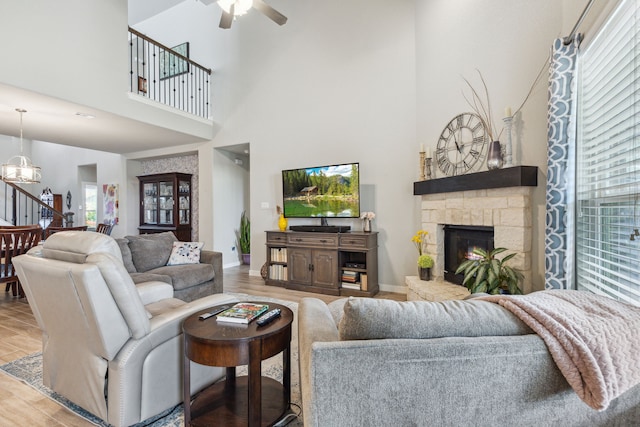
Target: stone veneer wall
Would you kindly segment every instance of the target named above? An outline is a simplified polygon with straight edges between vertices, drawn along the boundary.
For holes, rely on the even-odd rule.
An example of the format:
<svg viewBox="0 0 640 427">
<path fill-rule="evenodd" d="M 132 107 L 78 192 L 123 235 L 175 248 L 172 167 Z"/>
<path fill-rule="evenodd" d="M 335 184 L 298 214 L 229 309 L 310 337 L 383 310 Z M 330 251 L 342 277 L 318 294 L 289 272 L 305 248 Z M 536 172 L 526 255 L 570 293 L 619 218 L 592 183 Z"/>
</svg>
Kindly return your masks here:
<svg viewBox="0 0 640 427">
<path fill-rule="evenodd" d="M 505 188 L 453 192 L 422 195 L 421 212 L 422 229 L 428 231 L 428 253 L 434 257 L 435 264 L 433 272 L 436 280 L 444 280 L 444 225 L 494 226 L 494 246 L 508 248 L 502 255 L 518 253 L 508 264 L 522 272 L 524 276 L 523 291 L 527 293 L 532 291 L 532 215 L 531 198 L 534 187 L 510 187 Z"/>
<path fill-rule="evenodd" d="M 177 172 L 192 174 L 192 241 L 197 241 L 199 234 L 199 223 L 198 206 L 199 198 L 198 159 L 197 155 L 182 156 L 141 161 L 142 175 Z"/>
</svg>

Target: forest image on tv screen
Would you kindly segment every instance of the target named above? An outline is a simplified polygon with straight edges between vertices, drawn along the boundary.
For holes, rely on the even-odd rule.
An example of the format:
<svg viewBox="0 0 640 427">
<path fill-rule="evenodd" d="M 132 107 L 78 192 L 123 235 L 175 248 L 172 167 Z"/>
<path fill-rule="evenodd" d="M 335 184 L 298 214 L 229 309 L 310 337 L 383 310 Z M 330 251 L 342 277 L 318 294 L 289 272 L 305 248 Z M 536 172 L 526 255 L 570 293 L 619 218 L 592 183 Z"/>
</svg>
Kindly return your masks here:
<svg viewBox="0 0 640 427">
<path fill-rule="evenodd" d="M 287 170 L 282 171 L 283 184 L 284 216 L 291 218 L 330 217 L 356 218 L 360 216 L 359 189 L 359 163 Z"/>
</svg>

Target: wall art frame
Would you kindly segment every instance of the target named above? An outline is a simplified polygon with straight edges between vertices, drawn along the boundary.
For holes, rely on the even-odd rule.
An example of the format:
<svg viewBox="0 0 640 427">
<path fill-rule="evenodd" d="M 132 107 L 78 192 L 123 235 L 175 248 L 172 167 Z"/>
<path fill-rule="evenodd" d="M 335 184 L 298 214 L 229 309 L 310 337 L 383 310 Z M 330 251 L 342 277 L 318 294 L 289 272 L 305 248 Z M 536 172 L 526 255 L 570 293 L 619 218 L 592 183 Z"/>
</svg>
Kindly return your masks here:
<svg viewBox="0 0 640 427">
<path fill-rule="evenodd" d="M 189 58 L 189 42 L 185 42 L 167 50 L 162 50 L 159 52 L 160 80 L 163 80 L 187 73 L 189 70 L 189 62 L 181 57 Z M 176 53 L 180 55 L 179 57 Z"/>
</svg>

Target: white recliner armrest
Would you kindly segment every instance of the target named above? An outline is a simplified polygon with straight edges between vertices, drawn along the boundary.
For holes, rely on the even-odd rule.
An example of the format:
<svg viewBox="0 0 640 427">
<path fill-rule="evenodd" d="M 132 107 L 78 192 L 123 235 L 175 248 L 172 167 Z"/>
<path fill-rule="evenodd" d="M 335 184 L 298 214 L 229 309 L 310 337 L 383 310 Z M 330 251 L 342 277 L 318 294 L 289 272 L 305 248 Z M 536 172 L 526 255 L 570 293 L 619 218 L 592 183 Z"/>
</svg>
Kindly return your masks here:
<svg viewBox="0 0 640 427">
<path fill-rule="evenodd" d="M 173 298 L 174 290 L 172 286 L 166 282 L 154 281 L 139 283 L 135 285 L 142 301 L 145 306 L 162 300 L 164 299 Z"/>
</svg>

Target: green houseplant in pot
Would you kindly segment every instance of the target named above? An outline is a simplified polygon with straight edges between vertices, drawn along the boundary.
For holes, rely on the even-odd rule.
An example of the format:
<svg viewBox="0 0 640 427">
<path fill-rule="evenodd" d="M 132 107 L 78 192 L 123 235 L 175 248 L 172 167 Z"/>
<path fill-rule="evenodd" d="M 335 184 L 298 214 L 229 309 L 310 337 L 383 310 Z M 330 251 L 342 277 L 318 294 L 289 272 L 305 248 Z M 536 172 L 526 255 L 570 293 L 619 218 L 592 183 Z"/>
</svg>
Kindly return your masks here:
<svg viewBox="0 0 640 427">
<path fill-rule="evenodd" d="M 426 253 L 427 247 L 427 240 L 428 232 L 424 230 L 419 230 L 411 239 L 415 246 L 418 251 L 419 256 L 417 261 L 419 276 L 420 280 L 431 280 L 431 269 L 434 264 L 433 258 Z"/>
<path fill-rule="evenodd" d="M 237 245 L 239 248 L 242 256 L 242 260 L 243 264 L 250 264 L 250 222 L 246 214 L 246 211 L 243 211 L 241 215 L 240 224 L 240 228 L 236 231 L 237 241 Z"/>
<path fill-rule="evenodd" d="M 431 269 L 434 265 L 434 261 L 432 257 L 426 254 L 423 254 L 418 257 L 417 263 L 419 268 L 419 274 L 420 280 L 424 280 L 426 281 L 431 280 Z"/>
<path fill-rule="evenodd" d="M 487 293 L 491 294 L 508 293 L 515 295 L 523 293 L 519 286 L 523 278 L 522 273 L 505 264 L 516 255 L 515 253 L 508 255 L 501 259 L 496 258 L 496 255 L 508 250 L 502 247 L 487 251 L 476 247 L 472 252 L 479 257 L 476 259 L 468 259 L 461 263 L 457 269 L 456 274 L 464 274 L 463 285 L 467 287 L 471 293 Z"/>
</svg>

